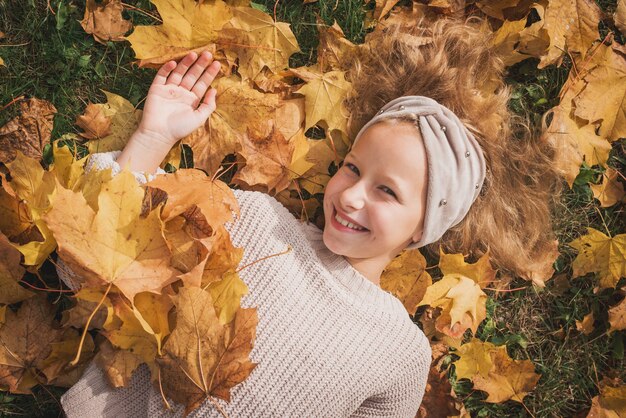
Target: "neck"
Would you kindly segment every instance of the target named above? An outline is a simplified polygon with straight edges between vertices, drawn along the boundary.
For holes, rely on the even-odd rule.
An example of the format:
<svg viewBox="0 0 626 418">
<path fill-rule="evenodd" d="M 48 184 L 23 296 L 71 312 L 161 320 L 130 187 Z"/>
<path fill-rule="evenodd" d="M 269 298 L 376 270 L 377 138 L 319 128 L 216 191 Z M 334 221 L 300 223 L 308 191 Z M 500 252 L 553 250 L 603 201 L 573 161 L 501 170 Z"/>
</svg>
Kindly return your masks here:
<svg viewBox="0 0 626 418">
<path fill-rule="evenodd" d="M 385 260 L 369 258 L 355 258 L 345 257 L 348 262 L 352 265 L 352 267 L 358 271 L 371 282 L 379 286 L 380 286 L 380 278 L 384 269 L 390 260 Z"/>
</svg>

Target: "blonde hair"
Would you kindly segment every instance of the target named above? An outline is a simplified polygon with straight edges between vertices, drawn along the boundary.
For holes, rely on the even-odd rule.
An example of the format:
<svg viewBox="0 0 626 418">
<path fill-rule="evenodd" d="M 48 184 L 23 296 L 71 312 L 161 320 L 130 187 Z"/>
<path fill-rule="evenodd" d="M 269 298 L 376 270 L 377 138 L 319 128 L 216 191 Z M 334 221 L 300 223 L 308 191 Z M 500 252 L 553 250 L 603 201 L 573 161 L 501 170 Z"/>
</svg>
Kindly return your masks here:
<svg viewBox="0 0 626 418">
<path fill-rule="evenodd" d="M 474 258 L 482 256 L 489 248 L 491 259 L 496 267 L 526 277 L 532 264 L 536 265 L 553 245 L 554 239 L 551 222 L 553 200 L 562 192 L 562 181 L 554 167 L 555 152 L 552 146 L 533 134 L 524 118 L 511 114 L 507 106 L 511 92 L 502 77 L 506 66 L 490 47 L 490 32 L 484 30 L 483 19 L 472 17 L 464 21 L 446 18 L 432 22 L 423 20 L 408 28 L 390 24 L 382 36 L 372 37 L 368 51 L 355 58 L 348 74 L 353 86 L 353 91 L 345 102 L 351 115 L 348 124 L 349 134 L 352 139 L 364 124 L 386 103 L 400 96 L 419 95 L 430 97 L 452 110 L 474 135 L 482 147 L 486 160 L 487 172 L 482 191 L 461 223 L 449 229 L 440 240 L 421 248 L 432 256 L 439 255 L 439 244 L 446 253 L 461 253 Z M 423 38 L 430 41 L 423 45 Z"/>
</svg>

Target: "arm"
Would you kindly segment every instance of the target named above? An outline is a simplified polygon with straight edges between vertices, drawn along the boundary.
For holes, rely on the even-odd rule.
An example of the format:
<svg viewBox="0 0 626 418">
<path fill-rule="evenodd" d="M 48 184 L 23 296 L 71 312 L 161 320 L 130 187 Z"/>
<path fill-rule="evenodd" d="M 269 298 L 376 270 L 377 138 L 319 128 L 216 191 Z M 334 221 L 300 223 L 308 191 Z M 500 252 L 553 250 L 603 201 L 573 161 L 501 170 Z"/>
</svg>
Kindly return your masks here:
<svg viewBox="0 0 626 418">
<path fill-rule="evenodd" d="M 204 124 L 216 107 L 216 90 L 210 86 L 220 69 L 220 63 L 213 60 L 211 53 L 205 51 L 198 56 L 195 52 L 190 52 L 178 63 L 170 61 L 163 65 L 157 73 L 148 92 L 140 124 L 117 159 L 121 167 L 127 166 L 131 171 L 152 174 L 159 166 L 169 151 L 176 142 L 194 131 Z"/>
</svg>

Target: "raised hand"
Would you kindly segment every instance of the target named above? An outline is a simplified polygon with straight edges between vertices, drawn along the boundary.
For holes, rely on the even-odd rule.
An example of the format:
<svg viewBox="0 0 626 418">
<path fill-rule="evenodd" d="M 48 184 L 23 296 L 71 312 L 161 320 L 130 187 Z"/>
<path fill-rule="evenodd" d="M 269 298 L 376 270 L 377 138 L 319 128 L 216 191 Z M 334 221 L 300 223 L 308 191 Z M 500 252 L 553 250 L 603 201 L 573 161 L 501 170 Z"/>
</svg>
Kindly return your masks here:
<svg viewBox="0 0 626 418">
<path fill-rule="evenodd" d="M 202 125 L 216 108 L 216 90 L 210 87 L 220 68 L 220 62 L 214 61 L 211 52 L 205 51 L 198 56 L 194 51 L 187 54 L 178 64 L 174 61 L 170 61 L 164 64 L 157 73 L 149 89 L 144 107 L 142 119 L 139 124 L 138 131 L 157 142 L 153 146 L 167 146 L 168 150 L 180 139 L 188 135 Z"/>
</svg>

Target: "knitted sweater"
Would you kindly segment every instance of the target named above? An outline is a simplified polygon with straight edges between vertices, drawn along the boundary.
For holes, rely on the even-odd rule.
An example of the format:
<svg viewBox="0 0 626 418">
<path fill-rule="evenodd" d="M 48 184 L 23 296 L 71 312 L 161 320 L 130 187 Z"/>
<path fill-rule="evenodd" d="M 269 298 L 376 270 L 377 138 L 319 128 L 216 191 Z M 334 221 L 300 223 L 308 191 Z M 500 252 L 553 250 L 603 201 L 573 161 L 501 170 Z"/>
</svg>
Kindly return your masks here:
<svg viewBox="0 0 626 418">
<path fill-rule="evenodd" d="M 370 281 L 348 263 L 344 257 L 331 252 L 323 243 L 322 232 L 316 226 L 299 221 L 277 200 L 265 193 L 233 190 L 240 206 L 241 218 L 226 225 L 234 245 L 245 249 L 242 266 L 268 255 L 284 251 L 291 244 L 293 251 L 254 264 L 238 273 L 250 290 L 241 300 L 241 307 L 256 307 L 258 311 L 257 337 L 249 358 L 257 365 L 248 378 L 231 390 L 231 403 L 215 399 L 230 417 L 415 417 L 424 393 L 431 360 L 430 344 L 422 331 L 413 323 L 403 305 L 398 299 Z M 62 396 L 61 403 L 68 417 L 178 417 L 183 415 L 184 407 L 169 400 L 173 410 L 164 409 L 160 393 L 152 387 L 147 366 L 142 365 L 134 373 L 130 383 L 126 388 L 111 389 L 99 368 L 92 362 L 79 382 Z M 115 160 L 118 152 L 96 154 L 90 157 L 86 170 L 112 167 L 115 175 L 120 169 Z M 222 416 L 208 400 L 189 415 L 197 418 Z M 71 285 L 71 278 L 61 272 L 66 282 Z M 146 181 L 140 173 L 134 173 L 139 180 Z"/>
</svg>

